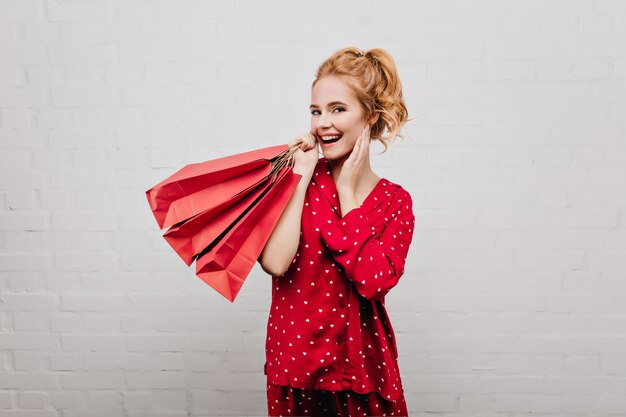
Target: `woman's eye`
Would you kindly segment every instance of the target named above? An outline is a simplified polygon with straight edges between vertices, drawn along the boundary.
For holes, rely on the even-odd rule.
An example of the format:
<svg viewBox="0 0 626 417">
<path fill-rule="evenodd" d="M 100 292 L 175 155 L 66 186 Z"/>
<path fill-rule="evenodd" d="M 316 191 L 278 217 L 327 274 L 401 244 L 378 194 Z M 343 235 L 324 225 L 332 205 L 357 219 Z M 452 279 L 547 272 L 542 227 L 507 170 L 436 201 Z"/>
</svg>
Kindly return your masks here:
<svg viewBox="0 0 626 417">
<path fill-rule="evenodd" d="M 341 112 L 345 111 L 345 108 L 341 107 L 337 107 L 333 109 L 333 113 L 335 110 L 339 110 Z M 316 115 L 319 114 L 319 110 L 314 110 L 310 112 L 312 115 Z"/>
</svg>

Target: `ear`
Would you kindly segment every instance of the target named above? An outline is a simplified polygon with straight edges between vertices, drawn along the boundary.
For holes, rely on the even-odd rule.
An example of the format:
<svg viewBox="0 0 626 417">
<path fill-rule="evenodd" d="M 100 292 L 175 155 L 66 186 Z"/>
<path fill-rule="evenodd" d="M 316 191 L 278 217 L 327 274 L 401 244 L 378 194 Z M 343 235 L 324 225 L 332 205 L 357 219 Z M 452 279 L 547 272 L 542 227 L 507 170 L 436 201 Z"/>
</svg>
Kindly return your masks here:
<svg viewBox="0 0 626 417">
<path fill-rule="evenodd" d="M 370 117 L 368 121 L 368 124 L 371 126 L 376 123 L 379 117 L 380 113 L 376 111 L 374 111 L 372 115 Z"/>
</svg>

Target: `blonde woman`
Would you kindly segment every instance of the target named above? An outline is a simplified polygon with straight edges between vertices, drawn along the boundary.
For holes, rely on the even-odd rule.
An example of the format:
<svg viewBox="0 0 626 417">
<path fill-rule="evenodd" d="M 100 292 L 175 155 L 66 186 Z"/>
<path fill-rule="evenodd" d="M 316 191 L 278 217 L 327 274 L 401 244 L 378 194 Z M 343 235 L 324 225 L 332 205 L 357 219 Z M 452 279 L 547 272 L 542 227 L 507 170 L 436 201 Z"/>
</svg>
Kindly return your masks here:
<svg viewBox="0 0 626 417">
<path fill-rule="evenodd" d="M 303 176 L 259 258 L 262 268 L 272 276 L 272 300 L 267 327 L 266 362 L 268 412 L 270 416 L 408 416 L 397 360 L 395 336 L 385 308 L 384 297 L 395 286 L 402 275 L 413 233 L 414 219 L 410 194 L 399 185 L 377 175 L 370 166 L 370 140 L 380 140 L 385 147 L 399 132 L 408 116 L 395 63 L 390 54 L 382 49 L 361 50 L 350 46 L 336 52 L 319 66 L 311 91 L 311 130 L 290 142 L 303 141 L 294 157 L 294 172 Z"/>
</svg>

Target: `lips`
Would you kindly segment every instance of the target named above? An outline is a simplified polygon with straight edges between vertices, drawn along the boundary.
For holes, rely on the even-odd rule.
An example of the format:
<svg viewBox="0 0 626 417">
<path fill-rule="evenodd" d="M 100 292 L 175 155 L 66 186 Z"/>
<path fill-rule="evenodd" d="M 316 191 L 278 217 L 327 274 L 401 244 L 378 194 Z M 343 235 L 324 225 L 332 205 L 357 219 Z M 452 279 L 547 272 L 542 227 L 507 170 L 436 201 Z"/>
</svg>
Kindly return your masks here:
<svg viewBox="0 0 626 417">
<path fill-rule="evenodd" d="M 343 135 L 324 135 L 326 136 L 322 136 L 322 142 L 325 144 L 330 144 L 334 143 L 338 141 L 342 138 Z"/>
<path fill-rule="evenodd" d="M 335 136 L 332 136 L 322 137 L 322 142 L 326 143 L 327 144 L 334 143 L 336 142 L 343 137 L 343 135 L 339 136 L 339 135 Z"/>
</svg>

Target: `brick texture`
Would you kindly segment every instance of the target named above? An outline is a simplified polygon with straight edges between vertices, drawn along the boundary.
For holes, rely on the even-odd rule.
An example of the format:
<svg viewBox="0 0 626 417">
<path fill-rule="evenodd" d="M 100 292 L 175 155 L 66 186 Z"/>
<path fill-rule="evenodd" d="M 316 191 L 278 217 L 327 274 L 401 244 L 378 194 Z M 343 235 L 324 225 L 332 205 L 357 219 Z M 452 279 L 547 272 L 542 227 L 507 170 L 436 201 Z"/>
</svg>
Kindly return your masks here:
<svg viewBox="0 0 626 417">
<path fill-rule="evenodd" d="M 375 172 L 404 186 L 413 196 L 416 229 L 404 276 L 387 297 L 387 305 L 397 336 L 401 374 L 411 415 L 423 417 L 614 417 L 626 415 L 626 124 L 626 2 L 618 0 L 475 0 L 362 1 L 72 0 L 0 0 L 0 417 L 174 417 L 261 416 L 265 414 L 264 337 L 270 299 L 270 279 L 256 266 L 233 305 L 195 277 L 161 237 L 143 193 L 184 165 L 284 142 L 309 129 L 310 85 L 319 62 L 343 46 L 389 49 L 397 62 L 410 115 L 406 135 L 381 156 L 376 143 L 371 150 Z"/>
</svg>

